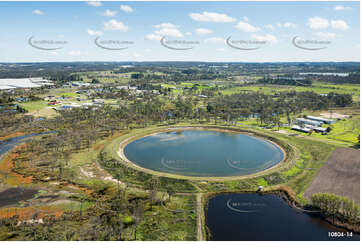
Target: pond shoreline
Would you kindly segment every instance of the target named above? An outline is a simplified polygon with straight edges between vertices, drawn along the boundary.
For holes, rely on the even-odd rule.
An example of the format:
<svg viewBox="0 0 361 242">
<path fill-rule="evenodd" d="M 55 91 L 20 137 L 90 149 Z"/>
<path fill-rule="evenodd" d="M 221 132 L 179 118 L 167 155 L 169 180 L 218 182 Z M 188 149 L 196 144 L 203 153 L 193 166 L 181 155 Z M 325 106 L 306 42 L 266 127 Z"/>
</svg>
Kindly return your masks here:
<svg viewBox="0 0 361 242">
<path fill-rule="evenodd" d="M 287 204 L 290 208 L 299 210 L 308 209 L 301 213 L 308 213 L 312 212 L 317 217 L 321 219 L 325 222 L 331 225 L 341 229 L 345 229 L 355 233 L 360 234 L 360 224 L 355 224 L 345 223 L 338 220 L 323 215 L 321 212 L 317 211 L 308 210 L 310 207 L 298 207 L 294 204 L 297 203 L 297 199 L 294 194 L 293 194 L 285 187 L 281 186 L 271 190 L 263 191 L 245 190 L 237 192 L 234 191 L 230 192 L 225 191 L 219 192 L 211 192 L 204 195 L 205 201 L 203 205 L 204 212 L 205 216 L 205 228 L 206 236 L 207 240 L 211 240 L 212 236 L 210 229 L 208 225 L 208 213 L 209 201 L 213 198 L 219 195 L 236 194 L 272 194 L 277 196 L 283 199 Z"/>
<path fill-rule="evenodd" d="M 246 130 L 230 127 L 204 126 L 176 126 L 174 127 L 166 127 L 154 130 L 148 133 L 147 132 L 129 137 L 121 141 L 118 148 L 117 155 L 128 165 L 141 171 L 160 176 L 177 177 L 182 179 L 195 180 L 215 180 L 222 181 L 256 177 L 261 175 L 272 170 L 274 170 L 285 164 L 290 159 L 291 155 L 286 151 L 290 147 L 283 147 L 287 144 L 282 144 L 281 142 L 274 138 L 267 135 L 261 134 L 257 132 Z M 238 176 L 224 176 L 216 177 L 198 176 L 194 176 L 180 175 L 166 172 L 162 172 L 149 169 L 140 166 L 133 162 L 127 158 L 124 152 L 125 147 L 129 144 L 134 141 L 148 136 L 175 131 L 186 131 L 189 130 L 198 130 L 213 131 L 231 133 L 243 134 L 254 137 L 259 138 L 267 142 L 271 143 L 281 150 L 283 155 L 283 159 L 279 162 L 273 166 L 258 172 L 250 174 Z"/>
</svg>

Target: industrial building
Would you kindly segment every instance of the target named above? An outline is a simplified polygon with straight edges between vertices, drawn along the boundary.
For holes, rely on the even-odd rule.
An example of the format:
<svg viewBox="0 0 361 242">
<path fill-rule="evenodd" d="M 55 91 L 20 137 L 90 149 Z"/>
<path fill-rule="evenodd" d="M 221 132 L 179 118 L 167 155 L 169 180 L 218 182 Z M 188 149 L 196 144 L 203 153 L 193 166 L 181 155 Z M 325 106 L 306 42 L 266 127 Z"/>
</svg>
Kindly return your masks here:
<svg viewBox="0 0 361 242">
<path fill-rule="evenodd" d="M 38 88 L 42 86 L 54 86 L 54 82 L 53 84 L 52 81 L 44 79 L 41 77 L 35 77 L 33 78 L 24 78 L 4 79 L 0 79 L 0 90 L 9 90 L 19 88 Z"/>
<path fill-rule="evenodd" d="M 317 121 L 312 120 L 303 118 L 297 118 L 296 120 L 298 125 L 301 126 L 303 126 L 307 124 L 308 125 L 310 125 L 318 127 L 322 126 L 323 122 Z"/>
<path fill-rule="evenodd" d="M 306 133 L 310 133 L 311 131 L 311 129 L 306 127 L 302 127 L 298 125 L 293 125 L 291 129 L 294 130 Z"/>
<path fill-rule="evenodd" d="M 332 124 L 336 123 L 336 120 L 323 118 L 322 117 L 308 116 L 307 115 L 307 119 L 309 119 L 315 121 L 322 122 L 326 124 Z"/>
</svg>

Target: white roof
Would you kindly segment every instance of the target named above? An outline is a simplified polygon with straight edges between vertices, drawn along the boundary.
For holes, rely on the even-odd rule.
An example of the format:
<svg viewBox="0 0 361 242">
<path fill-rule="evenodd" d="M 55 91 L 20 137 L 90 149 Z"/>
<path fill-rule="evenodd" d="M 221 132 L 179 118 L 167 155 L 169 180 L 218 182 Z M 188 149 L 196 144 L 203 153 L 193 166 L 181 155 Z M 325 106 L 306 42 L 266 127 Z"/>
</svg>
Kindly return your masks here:
<svg viewBox="0 0 361 242">
<path fill-rule="evenodd" d="M 320 117 L 312 116 L 308 116 L 306 117 L 310 119 L 317 120 L 326 122 L 330 122 L 335 120 Z"/>
<path fill-rule="evenodd" d="M 0 85 L 0 90 L 3 90 L 14 89 L 14 87 L 5 85 Z"/>
<path fill-rule="evenodd" d="M 9 78 L 5 79 L 0 79 L 0 89 L 5 89 L 24 88 L 33 88 L 40 87 L 43 85 L 54 85 L 48 80 L 47 80 L 40 78 L 20 78 L 12 79 Z"/>
<path fill-rule="evenodd" d="M 303 128 L 297 125 L 293 125 L 292 128 L 293 129 L 300 130 L 308 132 L 312 129 L 310 129 L 306 127 Z"/>
</svg>

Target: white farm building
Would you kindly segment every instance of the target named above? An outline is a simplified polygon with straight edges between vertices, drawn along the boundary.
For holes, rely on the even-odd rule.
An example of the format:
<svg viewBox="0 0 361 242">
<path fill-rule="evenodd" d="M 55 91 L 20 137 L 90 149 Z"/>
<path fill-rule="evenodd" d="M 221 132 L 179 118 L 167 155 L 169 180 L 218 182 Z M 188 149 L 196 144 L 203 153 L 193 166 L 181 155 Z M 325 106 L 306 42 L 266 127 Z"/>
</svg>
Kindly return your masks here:
<svg viewBox="0 0 361 242">
<path fill-rule="evenodd" d="M 43 86 L 51 86 L 55 85 L 49 80 L 44 79 L 40 77 L 35 77 L 37 78 L 24 78 L 4 79 L 0 79 L 0 90 L 6 90 L 18 88 L 37 88 Z"/>
<path fill-rule="evenodd" d="M 322 122 L 328 124 L 332 124 L 336 123 L 336 120 L 330 119 L 319 117 L 311 116 L 307 116 L 307 120 L 308 119 L 315 121 Z"/>
</svg>

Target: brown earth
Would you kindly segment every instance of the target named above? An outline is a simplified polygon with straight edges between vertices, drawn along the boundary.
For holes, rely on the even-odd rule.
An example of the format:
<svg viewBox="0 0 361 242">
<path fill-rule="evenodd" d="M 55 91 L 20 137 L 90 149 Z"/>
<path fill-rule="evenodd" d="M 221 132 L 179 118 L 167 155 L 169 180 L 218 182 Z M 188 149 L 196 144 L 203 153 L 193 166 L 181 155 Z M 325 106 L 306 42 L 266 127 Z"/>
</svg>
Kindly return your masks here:
<svg viewBox="0 0 361 242">
<path fill-rule="evenodd" d="M 322 192 L 332 193 L 338 195 L 347 197 L 353 200 L 356 204 L 360 204 L 360 150 L 349 148 L 336 148 L 325 164 L 320 170 L 304 194 L 307 199 L 311 198 L 312 194 Z"/>
</svg>

